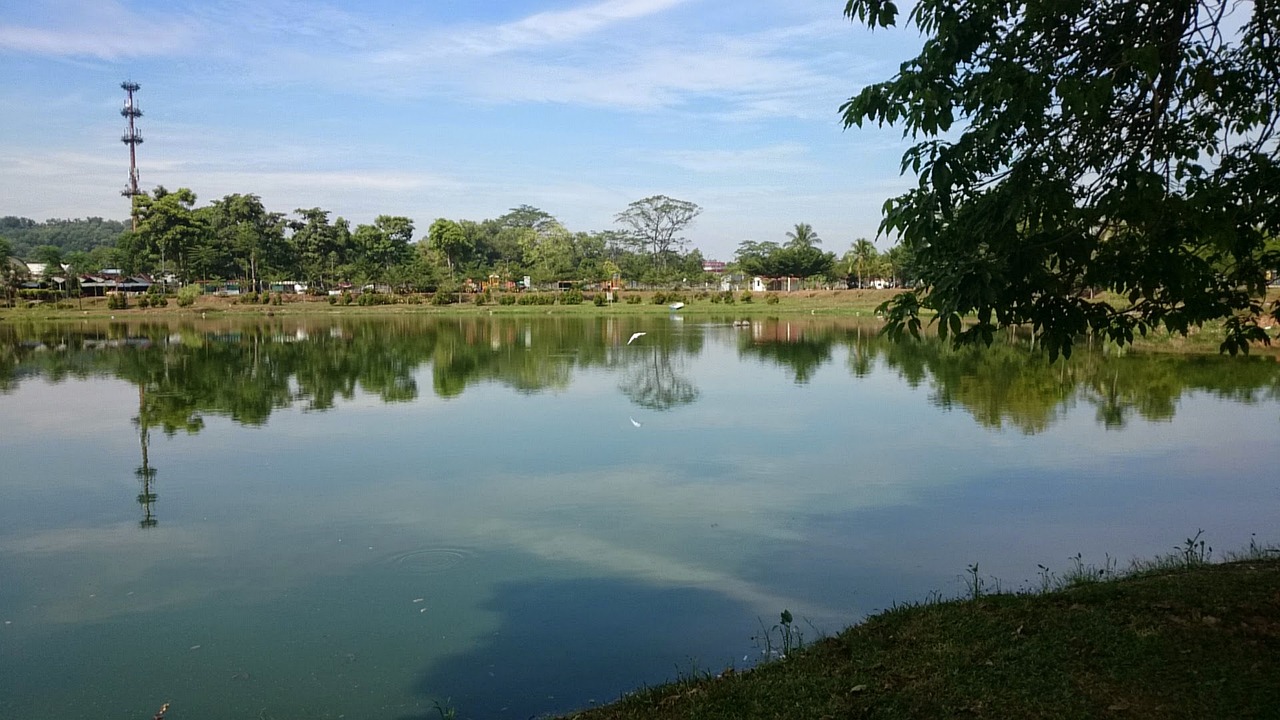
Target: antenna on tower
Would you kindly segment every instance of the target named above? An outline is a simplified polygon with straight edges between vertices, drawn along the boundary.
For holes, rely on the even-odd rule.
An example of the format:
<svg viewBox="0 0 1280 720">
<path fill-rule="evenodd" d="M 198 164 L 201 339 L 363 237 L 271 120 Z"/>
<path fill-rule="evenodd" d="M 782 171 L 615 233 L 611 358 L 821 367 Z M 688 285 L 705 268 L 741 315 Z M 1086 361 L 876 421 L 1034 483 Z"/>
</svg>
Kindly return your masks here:
<svg viewBox="0 0 1280 720">
<path fill-rule="evenodd" d="M 143 142 L 142 135 L 135 125 L 135 120 L 143 115 L 142 111 L 137 106 L 134 99 L 134 93 L 140 89 L 140 85 L 132 81 L 121 82 L 121 87 L 126 93 L 126 98 L 124 106 L 121 110 L 121 115 L 126 118 L 127 122 L 125 133 L 122 137 L 122 142 L 129 146 L 130 158 L 130 175 L 128 184 L 121 194 L 126 197 L 130 198 L 131 208 L 132 229 L 136 232 L 138 219 L 136 209 L 133 202 L 134 197 L 142 194 L 139 185 L 139 176 L 136 159 L 136 147 Z"/>
</svg>

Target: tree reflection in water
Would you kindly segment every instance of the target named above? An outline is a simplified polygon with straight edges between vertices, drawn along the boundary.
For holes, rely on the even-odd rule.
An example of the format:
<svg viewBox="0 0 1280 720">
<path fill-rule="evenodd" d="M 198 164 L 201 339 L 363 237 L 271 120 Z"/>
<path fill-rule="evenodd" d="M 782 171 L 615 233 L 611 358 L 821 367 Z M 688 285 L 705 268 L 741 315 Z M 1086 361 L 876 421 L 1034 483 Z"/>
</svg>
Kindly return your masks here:
<svg viewBox="0 0 1280 720">
<path fill-rule="evenodd" d="M 852 319 L 756 319 L 732 334 L 711 333 L 725 323 L 673 323 L 666 319 L 486 317 L 432 318 L 398 316 L 393 318 L 321 318 L 159 323 L 6 323 L 0 326 L 0 393 L 12 392 L 24 379 L 38 377 L 57 384 L 67 379 L 107 375 L 139 387 L 138 425 L 145 458 L 147 431 L 199 433 L 207 415 L 223 416 L 248 426 L 266 424 L 272 412 L 283 407 L 325 412 L 363 392 L 391 404 L 419 399 L 419 374 L 429 369 L 433 393 L 440 398 L 455 398 L 477 383 L 497 383 L 524 394 L 567 388 L 578 371 L 593 370 L 619 374 L 619 390 L 636 406 L 661 411 L 696 402 L 700 395 L 693 366 L 709 337 L 730 337 L 740 356 L 785 368 L 799 385 L 807 383 L 844 347 L 851 376 L 864 379 L 884 367 L 913 387 L 928 386 L 938 407 L 963 409 L 984 426 L 1037 433 L 1053 425 L 1070 407 L 1084 402 L 1095 407 L 1099 424 L 1120 428 L 1136 415 L 1149 420 L 1171 419 L 1183 394 L 1200 391 L 1244 403 L 1280 397 L 1280 366 L 1273 355 L 1234 358 L 1081 351 L 1052 364 L 1027 341 L 1012 337 L 985 349 L 956 349 L 933 340 L 892 343 L 877 335 L 878 323 Z M 647 334 L 629 347 L 624 341 L 639 327 Z"/>
</svg>

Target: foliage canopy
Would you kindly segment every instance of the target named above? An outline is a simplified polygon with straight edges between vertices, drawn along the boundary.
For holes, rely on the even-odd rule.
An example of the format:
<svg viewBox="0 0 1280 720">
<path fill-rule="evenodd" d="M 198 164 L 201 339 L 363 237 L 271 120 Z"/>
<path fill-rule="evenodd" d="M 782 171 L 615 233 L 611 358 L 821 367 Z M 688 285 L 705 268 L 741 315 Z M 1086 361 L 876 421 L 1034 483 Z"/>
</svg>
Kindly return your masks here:
<svg viewBox="0 0 1280 720">
<path fill-rule="evenodd" d="M 903 155 L 902 170 L 917 175 L 915 188 L 886 202 L 880 232 L 899 235 L 913 254 L 922 285 L 886 304 L 890 334 L 919 333 L 921 309 L 937 311 L 940 334 L 963 342 L 990 342 L 997 327 L 1031 323 L 1054 356 L 1070 353 L 1074 337 L 1094 331 L 1122 344 L 1156 326 L 1181 333 L 1210 320 L 1225 319 L 1224 351 L 1236 353 L 1268 338 L 1259 325 L 1268 270 L 1280 269 L 1280 166 L 1276 135 L 1280 90 L 1280 13 L 1270 0 L 1157 0 L 1139 4 L 1124 0 L 919 0 L 906 20 L 927 36 L 921 52 L 888 81 L 868 86 L 842 106 L 845 127 L 867 123 L 898 125 L 918 143 Z M 848 0 L 845 15 L 873 29 L 897 24 L 899 12 L 892 0 Z M 1120 303 L 1093 296 L 1096 290 L 1112 291 Z M 965 330 L 959 318 L 971 313 L 978 321 Z"/>
</svg>

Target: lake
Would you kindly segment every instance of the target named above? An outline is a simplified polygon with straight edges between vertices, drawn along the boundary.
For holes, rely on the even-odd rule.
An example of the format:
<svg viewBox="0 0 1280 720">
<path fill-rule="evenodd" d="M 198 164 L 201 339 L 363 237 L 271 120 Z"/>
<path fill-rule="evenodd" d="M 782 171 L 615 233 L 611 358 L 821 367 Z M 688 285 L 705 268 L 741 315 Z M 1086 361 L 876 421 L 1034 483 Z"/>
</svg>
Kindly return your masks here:
<svg viewBox="0 0 1280 720">
<path fill-rule="evenodd" d="M 586 707 L 682 674 L 750 667 L 778 642 L 762 639 L 786 609 L 809 640 L 898 603 L 962 595 L 970 565 L 990 588 L 1038 588 L 1040 574 L 1171 552 L 1198 531 L 1218 552 L 1276 540 L 1280 502 L 1275 443 L 1280 422 L 1280 365 L 1273 356 L 1230 359 L 1088 351 L 1051 365 L 1015 340 L 982 352 L 948 349 L 934 342 L 888 344 L 857 319 L 499 316 L 322 318 L 0 325 L 0 718 L 146 720 L 168 701 L 172 718 L 438 718 L 437 704 L 468 718 L 516 718 Z"/>
</svg>

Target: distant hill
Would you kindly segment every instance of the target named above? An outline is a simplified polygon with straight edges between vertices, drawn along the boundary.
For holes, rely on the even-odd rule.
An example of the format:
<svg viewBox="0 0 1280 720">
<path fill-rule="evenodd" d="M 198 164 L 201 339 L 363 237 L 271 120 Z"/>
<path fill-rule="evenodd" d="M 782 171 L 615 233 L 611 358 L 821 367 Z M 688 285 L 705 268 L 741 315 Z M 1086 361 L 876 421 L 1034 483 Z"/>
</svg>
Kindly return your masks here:
<svg viewBox="0 0 1280 720">
<path fill-rule="evenodd" d="M 31 260 L 33 248 L 43 245 L 52 245 L 62 248 L 64 254 L 77 251 L 87 252 L 102 246 L 114 247 L 127 226 L 125 222 L 94 217 L 79 219 L 51 219 L 40 222 L 27 218 L 12 216 L 0 217 L 0 236 L 11 241 L 15 257 Z"/>
</svg>

